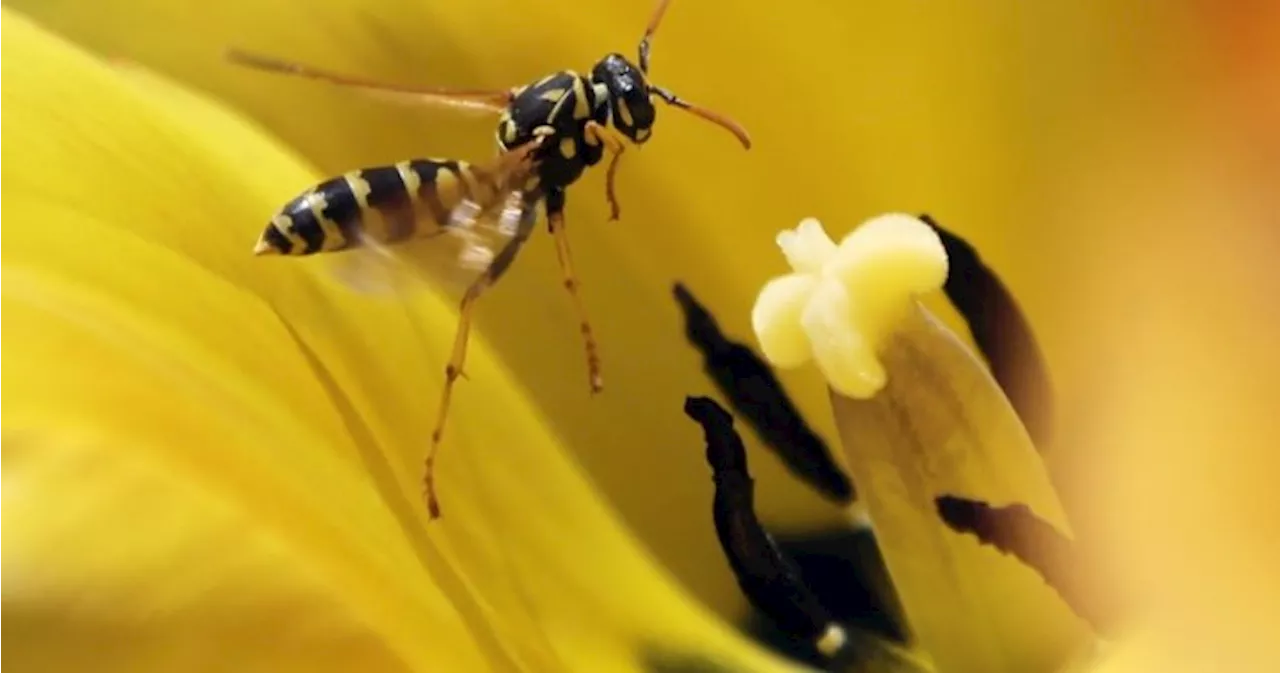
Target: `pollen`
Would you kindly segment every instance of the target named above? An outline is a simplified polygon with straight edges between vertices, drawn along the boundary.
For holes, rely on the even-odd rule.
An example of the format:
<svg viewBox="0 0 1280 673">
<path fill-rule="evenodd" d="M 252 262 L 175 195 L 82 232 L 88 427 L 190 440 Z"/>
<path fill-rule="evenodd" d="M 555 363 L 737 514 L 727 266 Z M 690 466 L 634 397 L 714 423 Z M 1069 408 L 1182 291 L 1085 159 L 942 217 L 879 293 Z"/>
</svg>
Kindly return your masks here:
<svg viewBox="0 0 1280 673">
<path fill-rule="evenodd" d="M 833 657 L 847 643 L 847 632 L 839 625 L 834 623 L 827 626 L 822 634 L 816 641 L 815 645 L 819 652 L 828 657 Z"/>
<path fill-rule="evenodd" d="M 941 288 L 947 276 L 948 260 L 940 238 L 925 222 L 906 214 L 886 214 L 867 221 L 836 244 L 815 218 L 804 219 L 795 229 L 781 232 L 776 239 L 793 272 L 769 281 L 758 295 L 752 314 L 752 325 L 765 358 L 779 368 L 794 368 L 814 360 L 834 390 L 849 397 L 866 398 L 876 395 L 888 378 L 879 358 L 880 350 L 911 307 L 913 298 Z"/>
</svg>

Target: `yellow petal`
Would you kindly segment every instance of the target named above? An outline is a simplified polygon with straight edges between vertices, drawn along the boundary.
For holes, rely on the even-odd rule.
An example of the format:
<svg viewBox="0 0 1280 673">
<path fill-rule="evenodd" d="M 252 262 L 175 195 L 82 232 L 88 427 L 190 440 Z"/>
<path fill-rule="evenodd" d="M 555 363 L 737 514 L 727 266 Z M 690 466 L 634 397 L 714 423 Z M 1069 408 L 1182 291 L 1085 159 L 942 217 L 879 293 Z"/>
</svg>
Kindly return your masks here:
<svg viewBox="0 0 1280 673">
<path fill-rule="evenodd" d="M 801 326 L 801 316 L 818 283 L 817 276 L 810 274 L 793 274 L 768 281 L 760 293 L 752 310 L 752 326 L 764 356 L 777 367 L 788 368 L 799 366 L 809 360 L 812 355 L 808 338 Z"/>
<path fill-rule="evenodd" d="M 889 373 L 886 386 L 871 399 L 855 399 L 832 392 L 832 404 L 850 470 L 877 532 L 877 537 L 911 628 L 940 670 L 1051 671 L 1088 635 L 1082 623 L 1036 573 L 1011 558 L 948 530 L 935 512 L 934 497 L 951 494 L 998 503 L 1021 502 L 1068 534 L 1070 529 L 1040 459 L 1008 402 L 974 355 L 945 327 L 917 305 L 896 328 L 883 351 L 882 360 Z"/>
<path fill-rule="evenodd" d="M 4 369 L 5 389 L 12 392 L 4 419 L 5 433 L 22 439 L 14 457 L 21 511 L 43 512 L 27 526 L 13 526 L 5 561 L 43 572 L 71 592 L 64 602 L 35 603 L 28 614 L 43 627 L 21 644 L 46 657 L 74 657 L 77 647 L 52 647 L 64 638 L 114 632 L 138 646 L 119 659 L 99 664 L 127 669 L 150 657 L 162 666 L 210 656 L 198 646 L 174 649 L 152 605 L 171 605 L 184 633 L 245 643 L 244 657 L 295 657 L 320 633 L 303 629 L 276 644 L 252 637 L 227 610 L 236 605 L 279 605 L 279 620 L 314 618 L 379 657 L 419 665 L 430 657 L 419 630 L 429 624 L 451 646 L 438 653 L 466 667 L 483 659 L 449 600 L 422 572 L 420 561 L 361 465 L 362 454 L 307 354 L 297 348 L 306 322 L 285 325 L 273 302 L 287 310 L 315 296 L 301 277 L 256 272 L 248 265 L 241 236 L 249 236 L 265 191 L 250 177 L 310 180 L 308 172 L 244 128 L 220 139 L 265 160 L 245 176 L 188 139 L 227 128 L 206 110 L 183 128 L 125 88 L 112 74 L 5 11 L 4 112 L 12 127 L 25 130 L 4 145 L 6 164 L 23 167 L 5 175 L 5 347 L 23 356 Z M 109 612 L 59 623 L 58 607 L 83 601 L 110 603 Z M 67 555 L 71 541 L 86 538 L 103 552 Z M 213 552 L 227 546 L 245 548 L 245 559 L 223 559 Z M 275 597 L 273 578 L 291 576 L 299 583 Z M 339 361 L 322 337 L 311 344 L 328 361 Z M 27 545 L 23 530 L 48 538 Z M 96 506 L 107 493 L 119 507 Z M 60 478 L 27 480 L 49 470 Z M 135 632 L 125 625 L 147 618 Z"/>
<path fill-rule="evenodd" d="M 3 113 L 12 131 L 3 146 L 5 243 L 2 250 L 5 369 L 4 559 L 10 657 L 32 669 L 170 671 L 222 662 L 287 670 L 640 670 L 647 651 L 664 647 L 727 663 L 734 670 L 776 670 L 779 662 L 748 645 L 678 589 L 619 524 L 482 339 L 474 341 L 466 393 L 485 404 L 459 406 L 441 472 L 447 518 L 428 529 L 419 493 L 421 458 L 455 317 L 451 302 L 425 294 L 409 305 L 374 301 L 334 290 L 314 265 L 248 254 L 283 185 L 305 186 L 317 176 L 244 121 L 191 93 L 138 73 L 122 76 L 3 9 Z"/>
</svg>

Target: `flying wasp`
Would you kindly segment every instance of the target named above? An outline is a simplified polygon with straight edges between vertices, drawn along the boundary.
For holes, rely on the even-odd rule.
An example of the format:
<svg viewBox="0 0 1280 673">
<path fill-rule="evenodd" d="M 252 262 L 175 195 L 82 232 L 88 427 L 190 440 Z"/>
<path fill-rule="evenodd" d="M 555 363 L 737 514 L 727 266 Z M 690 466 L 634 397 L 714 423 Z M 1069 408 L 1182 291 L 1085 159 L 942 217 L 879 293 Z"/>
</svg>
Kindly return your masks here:
<svg viewBox="0 0 1280 673">
<path fill-rule="evenodd" d="M 648 81 L 651 42 L 671 0 L 658 0 L 638 47 L 638 64 L 615 52 L 595 63 L 589 76 L 567 69 L 507 90 L 469 90 L 397 85 L 341 74 L 240 50 L 228 51 L 231 61 L 260 70 L 303 77 L 419 104 L 485 111 L 498 115 L 496 134 L 499 158 L 482 166 L 442 159 L 423 159 L 356 171 L 319 184 L 287 204 L 265 229 L 255 249 L 256 254 L 304 255 L 366 247 L 389 257 L 395 244 L 447 234 L 469 241 L 458 261 L 477 272 L 461 300 L 460 317 L 425 467 L 424 490 L 431 518 L 440 516 L 434 481 L 434 466 L 455 381 L 462 373 L 474 303 L 504 274 L 531 232 L 540 203 L 556 245 L 563 281 L 577 314 L 584 343 L 591 392 L 599 392 L 603 386 L 598 348 L 578 287 L 565 228 L 565 191 L 608 152 L 611 156 L 606 175 L 606 195 L 614 221 L 621 215 L 614 185 L 618 163 L 629 142 L 638 146 L 649 140 L 656 117 L 654 99 L 727 129 L 749 150 L 751 143 L 746 131 L 731 119 L 689 102 Z"/>
</svg>

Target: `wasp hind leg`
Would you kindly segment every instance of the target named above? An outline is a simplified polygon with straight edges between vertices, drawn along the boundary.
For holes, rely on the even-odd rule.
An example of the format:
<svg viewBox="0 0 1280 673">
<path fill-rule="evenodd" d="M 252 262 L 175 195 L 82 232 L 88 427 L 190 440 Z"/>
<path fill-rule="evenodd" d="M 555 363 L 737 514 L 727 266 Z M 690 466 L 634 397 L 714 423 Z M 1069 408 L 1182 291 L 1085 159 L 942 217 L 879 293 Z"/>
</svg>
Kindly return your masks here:
<svg viewBox="0 0 1280 673">
<path fill-rule="evenodd" d="M 448 414 L 454 384 L 463 374 L 470 329 L 475 305 L 484 292 L 497 283 L 513 261 L 530 234 L 536 218 L 536 210 L 532 204 L 526 203 L 515 235 L 498 253 L 482 274 L 475 279 L 467 289 L 461 302 L 453 347 L 445 372 L 445 379 L 429 449 L 425 462 L 423 489 L 430 520 L 440 518 L 440 508 L 435 486 L 435 462 Z"/>
<path fill-rule="evenodd" d="M 594 394 L 603 391 L 603 381 L 598 348 L 586 309 L 578 290 L 578 285 L 574 271 L 564 219 L 565 196 L 562 189 L 548 192 L 545 203 L 548 224 L 555 241 L 564 285 L 574 304 L 584 344 L 591 392 Z"/>
<path fill-rule="evenodd" d="M 616 194 L 615 186 L 617 169 L 620 159 L 626 148 L 626 143 L 617 131 L 594 121 L 589 121 L 586 126 L 585 131 L 587 141 L 592 144 L 602 144 L 612 155 L 606 173 L 606 194 L 611 210 L 611 221 L 620 219 L 620 207 Z"/>
</svg>

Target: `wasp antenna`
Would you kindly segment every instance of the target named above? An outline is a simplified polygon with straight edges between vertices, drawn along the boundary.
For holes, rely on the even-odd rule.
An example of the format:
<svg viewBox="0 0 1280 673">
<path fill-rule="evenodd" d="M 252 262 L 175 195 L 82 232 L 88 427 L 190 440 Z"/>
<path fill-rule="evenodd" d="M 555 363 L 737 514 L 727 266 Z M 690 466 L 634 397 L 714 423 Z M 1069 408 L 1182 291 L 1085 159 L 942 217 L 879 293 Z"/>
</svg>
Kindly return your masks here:
<svg viewBox="0 0 1280 673">
<path fill-rule="evenodd" d="M 651 44 L 651 40 L 663 18 L 671 0 L 659 0 L 651 16 L 638 48 L 639 56 L 639 66 L 642 72 L 647 74 L 649 69 L 649 64 Z"/>
<path fill-rule="evenodd" d="M 656 86 L 650 85 L 650 93 L 657 96 L 667 104 L 686 111 L 694 115 L 719 126 L 733 134 L 741 143 L 745 149 L 749 149 L 753 146 L 750 137 L 746 130 L 739 124 L 726 116 L 708 109 L 692 104 L 680 98 L 669 91 Z"/>
</svg>

